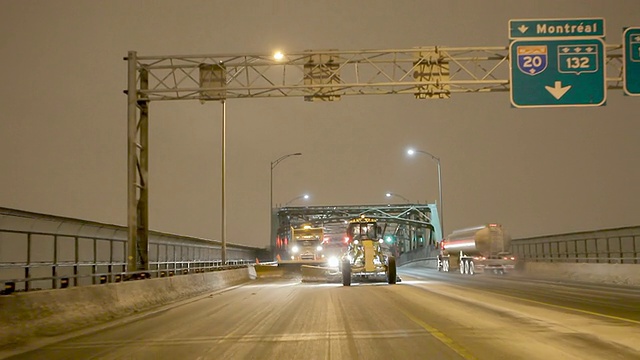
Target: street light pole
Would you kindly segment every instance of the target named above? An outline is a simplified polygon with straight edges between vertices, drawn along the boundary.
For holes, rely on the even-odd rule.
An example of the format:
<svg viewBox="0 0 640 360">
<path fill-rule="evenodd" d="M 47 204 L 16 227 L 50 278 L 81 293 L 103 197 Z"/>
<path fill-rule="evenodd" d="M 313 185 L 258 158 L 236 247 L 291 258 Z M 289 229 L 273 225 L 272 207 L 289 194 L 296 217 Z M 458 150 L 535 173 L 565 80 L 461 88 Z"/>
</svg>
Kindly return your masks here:
<svg viewBox="0 0 640 360">
<path fill-rule="evenodd" d="M 270 224 L 270 242 L 273 241 L 274 236 L 273 221 L 273 171 L 276 166 L 281 162 L 287 158 L 293 156 L 299 156 L 303 153 L 298 152 L 296 153 L 292 153 L 284 155 L 275 160 L 271 162 L 270 171 L 270 210 L 269 214 Z"/>
<path fill-rule="evenodd" d="M 284 206 L 286 206 L 298 199 L 304 198 L 305 200 L 309 198 L 309 196 L 308 194 L 304 194 L 296 197 L 287 202 Z"/>
<path fill-rule="evenodd" d="M 412 202 L 411 201 L 405 197 L 399 194 L 389 192 L 384 195 L 387 197 L 389 197 L 394 196 L 399 197 L 403 199 L 408 203 Z"/>
<path fill-rule="evenodd" d="M 227 253 L 226 230 L 226 222 L 227 218 L 226 209 L 226 187 L 225 183 L 226 175 L 226 161 L 225 163 L 226 155 L 226 101 L 224 98 L 221 102 L 222 108 L 222 127 L 221 131 L 222 135 L 221 142 L 222 149 L 221 160 L 221 231 L 221 260 L 223 265 L 227 265 Z"/>
<path fill-rule="evenodd" d="M 439 211 L 440 225 L 443 239 L 445 235 L 444 230 L 443 211 L 442 188 L 441 165 L 440 159 L 427 151 L 410 149 L 407 153 L 410 155 L 412 155 L 417 152 L 420 153 L 425 154 L 429 156 L 437 162 L 438 181 L 439 195 Z"/>
<path fill-rule="evenodd" d="M 270 209 L 274 208 L 273 207 L 273 171 L 276 166 L 281 162 L 287 158 L 293 156 L 299 156 L 303 154 L 299 152 L 297 153 L 293 153 L 281 156 L 281 157 L 276 160 L 271 162 L 271 166 L 270 187 Z"/>
</svg>

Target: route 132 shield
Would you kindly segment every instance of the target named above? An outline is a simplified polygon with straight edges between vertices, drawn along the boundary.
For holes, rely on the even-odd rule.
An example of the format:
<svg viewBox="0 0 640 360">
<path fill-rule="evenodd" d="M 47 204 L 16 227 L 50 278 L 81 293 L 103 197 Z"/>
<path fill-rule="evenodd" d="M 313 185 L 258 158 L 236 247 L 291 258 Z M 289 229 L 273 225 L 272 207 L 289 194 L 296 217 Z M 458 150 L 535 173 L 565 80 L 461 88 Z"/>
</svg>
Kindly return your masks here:
<svg viewBox="0 0 640 360">
<path fill-rule="evenodd" d="M 547 68 L 548 60 L 548 51 L 546 45 L 524 45 L 522 46 L 517 46 L 516 53 L 517 51 L 517 61 L 518 67 L 522 73 L 533 76 L 542 73 Z"/>
</svg>

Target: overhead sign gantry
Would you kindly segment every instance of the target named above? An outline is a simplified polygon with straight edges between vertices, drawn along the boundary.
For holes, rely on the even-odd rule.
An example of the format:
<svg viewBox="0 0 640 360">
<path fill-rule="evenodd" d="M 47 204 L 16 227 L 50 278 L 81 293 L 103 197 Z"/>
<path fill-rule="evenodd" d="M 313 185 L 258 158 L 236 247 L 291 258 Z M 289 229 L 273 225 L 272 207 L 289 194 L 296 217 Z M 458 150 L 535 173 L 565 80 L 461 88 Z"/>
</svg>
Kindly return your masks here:
<svg viewBox="0 0 640 360">
<path fill-rule="evenodd" d="M 226 100 L 244 98 L 300 97 L 308 101 L 336 101 L 350 95 L 378 95 L 407 94 L 419 99 L 449 99 L 453 93 L 477 93 L 510 91 L 509 48 L 504 46 L 492 47 L 451 47 L 430 46 L 404 49 L 344 51 L 336 50 L 311 50 L 289 53 L 276 60 L 271 54 L 224 54 L 140 56 L 134 51 L 130 51 L 125 59 L 128 63 L 128 84 L 126 92 L 128 97 L 128 223 L 128 271 L 146 270 L 148 266 L 148 155 L 149 104 L 153 101 L 187 100 L 220 101 L 223 105 L 223 118 Z M 607 88 L 623 88 L 621 45 L 605 45 L 600 41 L 594 45 L 597 56 L 587 55 L 590 67 L 596 61 L 596 73 L 608 74 L 606 80 Z M 566 70 L 569 76 L 575 73 L 570 59 Z M 562 89 L 565 85 L 555 86 L 555 81 L 544 85 Z M 580 74 L 593 73 L 593 68 L 589 67 Z M 224 190 L 224 154 L 223 150 L 223 186 Z M 223 228 L 223 261 L 225 241 Z M 223 140 L 224 145 L 224 123 L 223 119 Z"/>
</svg>

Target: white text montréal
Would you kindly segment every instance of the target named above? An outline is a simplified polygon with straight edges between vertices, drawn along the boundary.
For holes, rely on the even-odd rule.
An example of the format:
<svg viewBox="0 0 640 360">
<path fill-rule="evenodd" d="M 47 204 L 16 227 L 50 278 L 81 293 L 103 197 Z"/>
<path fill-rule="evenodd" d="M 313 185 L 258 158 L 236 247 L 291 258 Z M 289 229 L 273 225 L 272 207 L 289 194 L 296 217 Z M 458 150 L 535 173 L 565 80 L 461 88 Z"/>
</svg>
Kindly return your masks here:
<svg viewBox="0 0 640 360">
<path fill-rule="evenodd" d="M 557 25 L 537 24 L 536 29 L 537 34 L 597 34 L 598 32 L 598 28 L 597 23 L 589 24 L 585 24 L 581 23 L 578 25 L 565 24 L 563 25 Z"/>
</svg>

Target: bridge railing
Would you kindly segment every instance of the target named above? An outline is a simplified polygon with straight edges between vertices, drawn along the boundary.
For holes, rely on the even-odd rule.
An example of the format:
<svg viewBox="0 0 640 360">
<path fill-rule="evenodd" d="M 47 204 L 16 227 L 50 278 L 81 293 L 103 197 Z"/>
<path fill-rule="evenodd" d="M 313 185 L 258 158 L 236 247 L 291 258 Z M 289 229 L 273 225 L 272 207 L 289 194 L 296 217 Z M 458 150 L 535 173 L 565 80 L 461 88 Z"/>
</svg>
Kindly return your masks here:
<svg viewBox="0 0 640 360">
<path fill-rule="evenodd" d="M 124 281 L 132 278 L 161 277 L 220 270 L 241 266 L 255 262 L 255 250 L 248 247 L 227 247 L 227 264 L 221 262 L 221 248 L 219 244 L 201 239 L 168 235 L 154 236 L 149 242 L 149 270 L 144 272 L 128 273 L 126 270 L 127 240 L 116 236 L 98 236 L 65 234 L 58 232 L 48 232 L 0 229 L 0 249 L 4 249 L 4 253 L 0 253 L 0 282 L 5 284 L 4 293 L 42 289 L 54 289 L 95 284 Z"/>
<path fill-rule="evenodd" d="M 640 264 L 640 226 L 581 232 L 516 239 L 512 240 L 511 250 L 520 261 L 529 262 L 597 263 L 620 264 Z M 426 261 L 431 260 L 435 261 L 439 252 L 437 248 L 428 247 L 424 249 L 417 249 L 400 254 L 398 264 L 405 264 L 417 261 Z"/>
<path fill-rule="evenodd" d="M 517 255 L 519 259 L 528 262 L 555 262 L 588 263 L 633 264 L 640 264 L 640 226 L 629 227 L 544 236 L 512 240 L 512 252 Z"/>
</svg>

